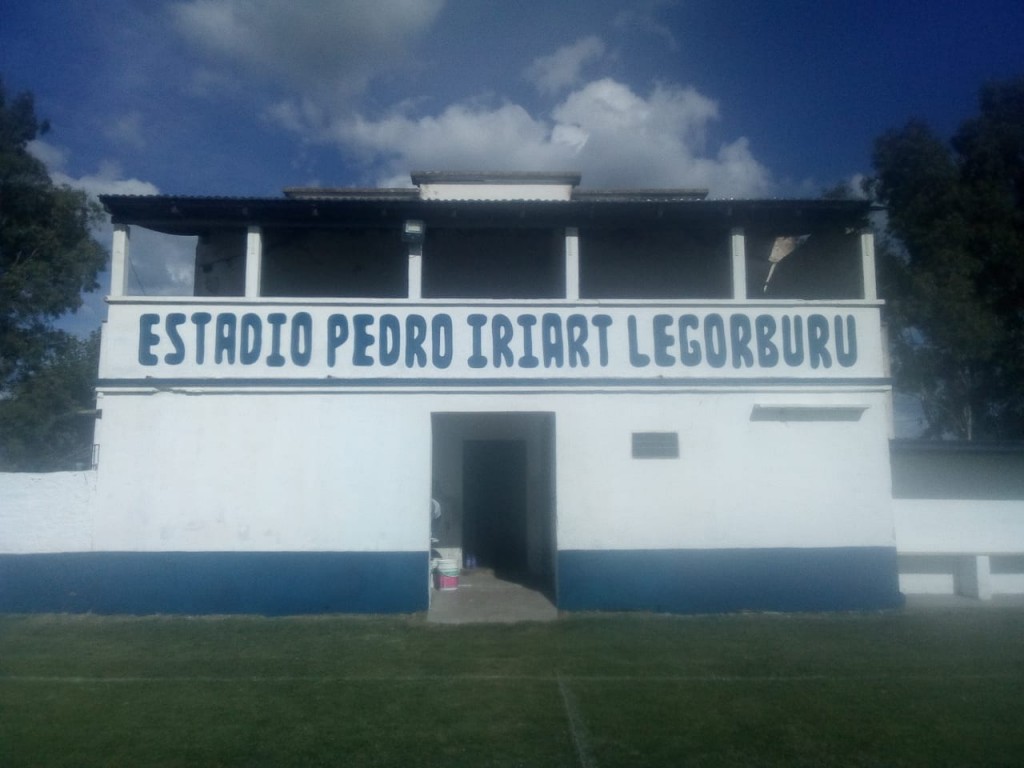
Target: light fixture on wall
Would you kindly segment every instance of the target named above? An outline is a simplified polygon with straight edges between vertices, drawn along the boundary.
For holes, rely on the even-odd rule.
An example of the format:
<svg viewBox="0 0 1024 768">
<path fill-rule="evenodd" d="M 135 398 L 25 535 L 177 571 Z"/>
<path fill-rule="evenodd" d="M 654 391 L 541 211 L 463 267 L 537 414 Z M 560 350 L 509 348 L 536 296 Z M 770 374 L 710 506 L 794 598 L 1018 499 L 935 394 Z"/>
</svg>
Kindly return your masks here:
<svg viewBox="0 0 1024 768">
<path fill-rule="evenodd" d="M 423 220 L 406 220 L 404 223 L 402 238 L 405 243 L 423 243 L 425 228 Z"/>
</svg>

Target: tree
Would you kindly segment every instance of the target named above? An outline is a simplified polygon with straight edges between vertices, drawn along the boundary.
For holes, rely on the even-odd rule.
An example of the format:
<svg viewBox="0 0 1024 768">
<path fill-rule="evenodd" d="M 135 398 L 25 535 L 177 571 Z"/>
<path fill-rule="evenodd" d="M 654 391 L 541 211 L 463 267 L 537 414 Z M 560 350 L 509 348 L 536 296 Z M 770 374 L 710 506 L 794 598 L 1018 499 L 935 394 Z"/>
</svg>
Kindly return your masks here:
<svg viewBox="0 0 1024 768">
<path fill-rule="evenodd" d="M 870 193 L 887 208 L 887 231 L 879 246 L 880 280 L 888 307 L 896 388 L 919 396 L 928 424 L 926 436 L 967 439 L 1024 438 L 1024 82 L 1023 78 L 982 88 L 978 116 L 964 122 L 948 144 L 918 120 L 877 138 L 874 149 L 875 176 L 866 183 Z"/>
<path fill-rule="evenodd" d="M 67 335 L 61 336 L 55 350 L 30 376 L 14 384 L 9 395 L 0 405 L 0 462 L 6 471 L 47 471 L 87 467 L 91 464 L 94 422 L 94 389 L 99 352 L 99 331 L 94 331 L 87 339 Z"/>
<path fill-rule="evenodd" d="M 41 444 L 28 434 L 11 435 L 10 424 L 18 423 L 24 431 L 45 426 L 39 421 L 25 420 L 23 405 L 41 418 L 48 408 L 58 416 L 67 405 L 57 392 L 44 386 L 58 370 L 80 371 L 81 342 L 52 327 L 54 319 L 81 306 L 81 294 L 98 288 L 97 275 L 106 263 L 106 253 L 91 235 L 92 227 L 102 220 L 102 210 L 81 191 L 53 184 L 43 164 L 28 152 L 29 143 L 49 130 L 49 124 L 36 118 L 32 94 L 22 93 L 10 100 L 0 78 L 0 423 L 7 426 L 0 434 L 0 468 L 54 468 L 46 450 L 35 463 L 23 446 Z M 88 375 L 89 393 L 86 403 L 80 387 L 72 386 L 80 409 L 91 406 L 95 369 Z M 45 407 L 46 392 L 57 398 Z"/>
</svg>

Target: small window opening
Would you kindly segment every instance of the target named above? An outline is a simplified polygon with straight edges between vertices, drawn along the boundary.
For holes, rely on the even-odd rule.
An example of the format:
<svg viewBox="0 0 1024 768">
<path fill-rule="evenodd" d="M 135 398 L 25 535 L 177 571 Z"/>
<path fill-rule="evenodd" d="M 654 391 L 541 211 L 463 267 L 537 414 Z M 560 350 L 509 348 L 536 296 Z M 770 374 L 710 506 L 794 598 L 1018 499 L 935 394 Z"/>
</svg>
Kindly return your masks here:
<svg viewBox="0 0 1024 768">
<path fill-rule="evenodd" d="M 632 434 L 632 458 L 637 459 L 673 459 L 679 457 L 679 449 L 678 434 L 674 432 L 641 432 Z"/>
</svg>

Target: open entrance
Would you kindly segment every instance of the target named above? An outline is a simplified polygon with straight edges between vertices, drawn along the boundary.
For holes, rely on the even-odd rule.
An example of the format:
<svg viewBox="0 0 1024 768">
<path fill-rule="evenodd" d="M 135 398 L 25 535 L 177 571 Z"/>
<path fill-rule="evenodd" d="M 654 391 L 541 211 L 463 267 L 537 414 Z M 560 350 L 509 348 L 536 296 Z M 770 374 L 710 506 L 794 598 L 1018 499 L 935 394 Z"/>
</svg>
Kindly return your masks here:
<svg viewBox="0 0 1024 768">
<path fill-rule="evenodd" d="M 432 415 L 433 445 L 433 495 L 439 506 L 431 527 L 433 556 L 456 560 L 465 573 L 470 564 L 491 572 L 498 579 L 532 587 L 552 596 L 554 592 L 555 556 L 554 413 L 436 413 Z"/>
<path fill-rule="evenodd" d="M 496 574 L 516 577 L 528 574 L 527 517 L 527 445 L 525 440 L 466 440 L 463 445 L 463 551 L 465 559 L 493 569 Z"/>
</svg>

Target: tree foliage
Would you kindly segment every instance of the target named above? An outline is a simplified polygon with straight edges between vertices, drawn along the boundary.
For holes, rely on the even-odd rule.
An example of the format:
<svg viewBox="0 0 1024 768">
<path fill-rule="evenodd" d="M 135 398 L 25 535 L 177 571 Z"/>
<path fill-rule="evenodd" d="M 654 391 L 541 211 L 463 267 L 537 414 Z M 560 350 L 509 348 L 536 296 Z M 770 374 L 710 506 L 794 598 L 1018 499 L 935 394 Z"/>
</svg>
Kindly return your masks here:
<svg viewBox="0 0 1024 768">
<path fill-rule="evenodd" d="M 53 328 L 53 320 L 81 306 L 81 293 L 98 288 L 97 274 L 105 266 L 106 254 L 90 232 L 101 219 L 103 211 L 81 191 L 53 184 L 44 165 L 27 150 L 30 142 L 47 132 L 49 125 L 36 117 L 32 95 L 24 92 L 10 99 L 0 79 L 0 468 L 53 469 L 53 454 L 68 452 L 43 446 L 42 434 L 56 438 L 48 419 L 62 417 L 71 407 L 70 396 L 77 410 L 91 408 L 95 372 L 82 369 L 90 345 Z M 87 389 L 66 379 L 71 375 L 86 375 Z"/>
<path fill-rule="evenodd" d="M 94 331 L 86 340 L 64 334 L 54 345 L 55 349 L 31 376 L 18 381 L 13 385 L 8 397 L 0 404 L 0 468 L 9 471 L 49 471 L 87 467 L 91 464 L 95 414 L 94 405 L 94 389 L 99 352 L 99 331 Z"/>
<path fill-rule="evenodd" d="M 888 302 L 896 388 L 917 395 L 923 404 L 928 436 L 967 439 L 1024 438 L 1024 79 L 989 85 L 981 90 L 979 114 L 963 123 L 950 142 L 944 142 L 925 123 L 913 121 L 876 139 L 874 154 L 875 176 L 867 182 L 869 191 L 886 206 L 888 237 L 879 247 L 882 290 Z"/>
</svg>

